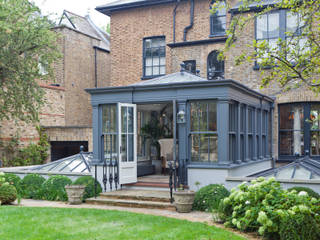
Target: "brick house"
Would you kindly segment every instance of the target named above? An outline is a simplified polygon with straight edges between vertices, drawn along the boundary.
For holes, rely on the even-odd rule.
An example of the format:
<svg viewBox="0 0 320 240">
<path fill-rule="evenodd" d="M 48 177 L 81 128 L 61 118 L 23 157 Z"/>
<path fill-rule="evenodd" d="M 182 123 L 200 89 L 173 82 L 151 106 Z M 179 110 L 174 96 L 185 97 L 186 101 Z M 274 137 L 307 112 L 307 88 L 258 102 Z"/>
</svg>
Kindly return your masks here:
<svg viewBox="0 0 320 240">
<path fill-rule="evenodd" d="M 50 156 L 48 160 L 55 160 L 79 152 L 79 146 L 84 144 L 85 150 L 92 151 L 92 128 L 91 109 L 90 100 L 88 94 L 84 92 L 85 88 L 101 87 L 110 85 L 110 35 L 95 26 L 88 16 L 82 17 L 68 11 L 64 11 L 58 26 L 53 29 L 62 36 L 59 40 L 58 45 L 62 52 L 62 59 L 55 63 L 55 78 L 47 81 L 39 81 L 39 85 L 45 90 L 45 97 L 46 103 L 40 113 L 40 126 L 43 127 L 48 136 L 51 145 Z M 29 143 L 38 141 L 38 135 L 36 129 L 31 125 L 19 122 L 6 121 L 1 123 L 1 140 L 5 142 L 13 138 L 18 130 L 19 134 L 19 140 L 22 146 L 27 146 Z"/>
<path fill-rule="evenodd" d="M 250 23 L 236 42 L 237 47 L 227 53 L 225 61 L 219 61 L 217 57 L 227 38 L 225 30 L 232 14 L 238 14 L 238 1 L 231 0 L 232 9 L 229 13 L 221 9 L 214 15 L 210 15 L 210 1 L 204 0 L 177 1 L 173 0 L 156 1 L 118 0 L 96 8 L 100 12 L 111 17 L 111 73 L 110 84 L 113 88 L 88 89 L 93 107 L 93 126 L 94 158 L 97 163 L 116 158 L 112 154 L 123 150 L 121 146 L 126 143 L 129 148 L 132 140 L 119 140 L 112 138 L 112 123 L 121 117 L 113 114 L 131 114 L 127 112 L 122 112 L 122 107 L 128 111 L 137 111 L 137 144 L 136 154 L 130 154 L 138 160 L 138 176 L 142 163 L 154 157 L 147 141 L 139 129 L 155 115 L 163 122 L 173 120 L 174 124 L 168 136 L 161 136 L 168 141 L 166 146 L 174 146 L 174 150 L 160 154 L 165 158 L 176 158 L 183 170 L 178 175 L 185 175 L 185 180 L 192 189 L 196 181 L 206 184 L 213 182 L 224 182 L 228 177 L 247 176 L 275 165 L 271 157 L 275 158 L 278 164 L 291 162 L 299 156 L 309 155 L 318 159 L 320 150 L 318 130 L 305 121 L 310 115 L 319 116 L 320 98 L 306 89 L 301 89 L 283 93 L 279 87 L 274 85 L 267 89 L 260 89 L 260 72 L 255 64 L 244 64 L 237 67 L 234 62 L 235 57 L 243 51 L 254 52 L 249 46 L 253 39 L 271 41 L 285 35 L 281 26 L 297 27 L 297 19 L 282 9 Z M 213 79 L 212 84 L 228 84 L 225 79 L 230 79 L 253 91 L 242 99 L 235 100 L 236 95 L 215 96 L 213 88 L 211 97 L 217 100 L 217 118 L 227 111 L 225 120 L 229 126 L 219 123 L 209 121 L 207 124 L 218 124 L 218 142 L 213 137 L 201 136 L 204 132 L 192 132 L 193 111 L 206 112 L 200 107 L 193 109 L 193 99 L 203 99 L 207 92 L 198 92 L 196 83 L 185 85 L 186 90 L 191 85 L 195 88 L 183 100 L 179 94 L 183 92 L 177 81 L 203 81 L 203 86 Z M 260 105 L 250 105 L 243 100 L 256 92 L 259 96 Z M 186 130 L 178 124 L 180 110 L 186 111 Z M 201 151 L 201 138 L 210 140 L 205 145 L 205 157 Z M 174 99 L 171 108 L 160 102 Z M 188 73 L 178 74 L 182 62 Z M 164 89 L 179 89 L 166 95 L 165 90 L 160 91 L 160 87 Z M 210 116 L 210 103 L 206 103 L 207 110 L 206 114 Z M 199 140 L 193 139 L 193 134 L 200 134 Z M 207 128 L 205 134 L 215 134 Z M 127 149 L 125 149 L 127 161 L 130 157 Z M 224 100 L 228 103 L 225 110 L 223 108 Z M 233 132 L 233 120 L 237 123 Z M 119 171 L 121 180 L 121 160 Z M 152 160 L 152 165 L 157 165 L 156 161 Z M 268 20 L 274 23 L 268 26 Z M 225 131 L 219 130 L 219 124 Z M 242 127 L 243 122 L 249 124 Z M 318 180 L 320 175 L 314 174 Z M 178 153 L 172 156 L 172 151 Z M 271 4 L 272 0 L 264 3 Z M 115 148 L 120 145 L 120 150 Z M 179 133 L 175 133 L 176 127 Z M 202 105 L 200 100 L 197 104 Z M 271 98 L 275 99 L 273 104 Z"/>
</svg>

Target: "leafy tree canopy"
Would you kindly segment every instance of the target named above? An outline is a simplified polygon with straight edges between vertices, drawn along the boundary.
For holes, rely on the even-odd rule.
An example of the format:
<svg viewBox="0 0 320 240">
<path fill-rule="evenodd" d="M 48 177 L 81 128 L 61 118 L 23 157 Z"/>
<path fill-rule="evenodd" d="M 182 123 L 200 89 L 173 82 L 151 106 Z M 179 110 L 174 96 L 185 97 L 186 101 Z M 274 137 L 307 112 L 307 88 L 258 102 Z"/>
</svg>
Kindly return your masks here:
<svg viewBox="0 0 320 240">
<path fill-rule="evenodd" d="M 44 92 L 38 85 L 37 80 L 52 77 L 53 72 L 52 64 L 60 55 L 57 49 L 57 41 L 58 35 L 52 29 L 53 25 L 47 17 L 42 15 L 39 8 L 32 3 L 26 0 L 0 0 L 0 121 L 6 119 L 17 119 L 25 121 L 34 121 L 38 120 L 38 113 L 40 108 L 44 101 L 43 98 Z"/>
<path fill-rule="evenodd" d="M 297 23 L 295 27 L 280 30 L 285 33 L 282 38 L 277 38 L 275 42 L 264 40 L 259 41 L 253 40 L 249 47 L 256 50 L 252 51 L 243 50 L 240 55 L 235 58 L 236 64 L 241 64 L 245 62 L 257 63 L 260 68 L 262 82 L 261 87 L 266 87 L 275 82 L 279 83 L 283 90 L 305 86 L 317 92 L 320 92 L 320 80 L 319 76 L 320 72 L 320 0 L 282 0 L 274 1 L 274 4 L 266 6 L 266 0 L 243 0 L 237 12 L 232 14 L 229 26 L 226 32 L 228 36 L 224 50 L 219 57 L 223 58 L 226 52 L 230 50 L 237 45 L 237 40 L 244 36 L 245 32 L 245 28 L 249 25 L 253 26 L 254 21 L 261 19 L 275 10 L 282 9 L 286 9 L 286 18 L 291 17 L 291 22 Z M 217 0 L 212 6 L 212 15 L 222 6 Z M 226 10 L 232 12 L 230 2 L 226 3 Z M 255 5 L 255 11 L 249 8 Z"/>
</svg>

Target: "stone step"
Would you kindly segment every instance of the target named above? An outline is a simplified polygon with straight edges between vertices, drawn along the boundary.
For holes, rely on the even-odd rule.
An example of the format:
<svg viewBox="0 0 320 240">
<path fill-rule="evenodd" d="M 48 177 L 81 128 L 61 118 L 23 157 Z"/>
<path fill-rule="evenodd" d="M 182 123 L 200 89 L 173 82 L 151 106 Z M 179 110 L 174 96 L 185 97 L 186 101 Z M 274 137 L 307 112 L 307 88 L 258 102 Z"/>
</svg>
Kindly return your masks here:
<svg viewBox="0 0 320 240">
<path fill-rule="evenodd" d="M 111 192 L 100 193 L 100 198 L 105 199 L 114 199 L 133 200 L 144 201 L 165 202 L 170 202 L 170 192 L 168 191 L 147 190 L 142 190 L 122 189 L 124 190 L 120 190 Z"/>
<path fill-rule="evenodd" d="M 119 206 L 123 207 L 138 208 L 159 209 L 170 210 L 175 211 L 175 208 L 173 204 L 166 202 L 146 201 L 134 200 L 118 199 L 106 198 L 99 197 L 95 198 L 92 198 L 86 199 L 86 203 L 98 205 Z"/>
<path fill-rule="evenodd" d="M 135 183 L 125 184 L 123 185 L 126 187 L 131 187 L 129 186 L 138 187 L 145 187 L 156 188 L 160 188 L 169 189 L 169 185 L 168 183 L 158 182 L 151 182 L 139 181 Z"/>
</svg>

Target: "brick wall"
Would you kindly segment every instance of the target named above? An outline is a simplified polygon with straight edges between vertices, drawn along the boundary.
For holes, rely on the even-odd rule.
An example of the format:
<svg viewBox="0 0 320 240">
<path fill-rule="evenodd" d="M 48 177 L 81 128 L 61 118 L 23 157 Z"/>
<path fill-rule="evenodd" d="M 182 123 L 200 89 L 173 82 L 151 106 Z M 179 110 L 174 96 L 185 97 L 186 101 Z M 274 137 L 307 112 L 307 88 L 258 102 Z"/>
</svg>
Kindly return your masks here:
<svg viewBox="0 0 320 240">
<path fill-rule="evenodd" d="M 161 5 L 131 9 L 124 11 L 115 12 L 111 14 L 111 85 L 115 86 L 126 85 L 136 82 L 141 81 L 143 61 L 142 52 L 143 37 L 160 36 L 165 36 L 167 44 L 173 42 L 173 14 L 174 4 L 164 4 Z M 276 96 L 276 101 L 274 113 L 273 128 L 274 139 L 273 144 L 273 151 L 277 157 L 278 132 L 277 111 L 277 104 L 285 102 L 316 101 L 320 101 L 320 97 L 311 92 L 304 89 L 282 93 L 278 85 L 274 83 L 268 88 L 261 89 L 260 86 L 261 79 L 259 71 L 253 69 L 254 63 L 246 63 L 239 66 L 234 65 L 235 57 L 239 55 L 243 52 L 253 52 L 254 48 L 248 47 L 252 42 L 255 36 L 254 20 L 241 32 L 236 42 L 236 47 L 226 54 L 225 65 L 225 78 L 238 81 L 252 89 L 259 91 L 270 96 Z M 207 78 L 207 58 L 210 52 L 214 50 L 218 50 L 223 47 L 224 42 L 210 43 L 171 48 L 166 46 L 166 74 L 176 72 L 180 70 L 180 62 L 187 60 L 196 60 L 197 67 L 202 77 Z M 209 39 L 210 29 L 210 18 L 209 5 L 210 1 L 204 0 L 195 1 L 194 18 L 194 25 L 188 32 L 187 37 L 187 41 L 193 41 Z M 190 1 L 185 1 L 180 3 L 177 9 L 176 22 L 176 42 L 183 42 L 183 31 L 186 26 L 190 24 Z M 231 5 L 235 4 L 238 0 L 230 0 Z M 230 13 L 227 16 L 227 23 L 230 22 Z"/>
</svg>

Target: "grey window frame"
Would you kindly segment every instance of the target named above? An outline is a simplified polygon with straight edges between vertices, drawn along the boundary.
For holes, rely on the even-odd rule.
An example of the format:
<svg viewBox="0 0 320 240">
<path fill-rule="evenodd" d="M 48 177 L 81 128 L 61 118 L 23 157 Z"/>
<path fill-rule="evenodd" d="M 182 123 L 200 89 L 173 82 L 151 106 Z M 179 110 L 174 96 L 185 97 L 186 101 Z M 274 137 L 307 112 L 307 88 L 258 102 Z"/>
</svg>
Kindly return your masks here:
<svg viewBox="0 0 320 240">
<path fill-rule="evenodd" d="M 210 14 L 210 33 L 209 37 L 214 37 L 225 36 L 226 32 L 227 31 L 221 32 L 219 32 L 215 31 L 215 26 L 218 26 L 214 24 L 214 21 L 220 19 L 224 19 L 224 23 L 221 24 L 223 25 L 225 30 L 226 30 L 226 28 L 227 14 L 225 9 L 225 14 L 220 14 L 219 16 L 219 10 L 213 14 Z M 220 1 L 216 0 L 218 1 L 211 1 L 211 3 L 210 5 L 214 3 L 215 2 L 224 2 L 225 4 L 225 1 Z M 211 10 L 211 5 L 210 8 Z"/>
<path fill-rule="evenodd" d="M 210 164 L 218 164 L 220 160 L 216 159 L 216 161 L 210 161 L 210 138 L 208 138 L 208 160 L 206 161 L 200 161 L 200 152 L 198 157 L 199 161 L 193 161 L 192 158 L 192 135 L 199 135 L 199 138 L 201 134 L 209 134 L 217 137 L 218 140 L 218 129 L 215 130 L 217 131 L 192 131 L 191 128 L 191 122 L 192 124 L 191 117 L 191 103 L 199 102 L 204 103 L 214 103 L 216 104 L 216 122 L 217 125 L 218 118 L 218 101 L 216 100 L 189 100 L 188 103 L 189 120 L 188 129 L 188 138 L 190 149 L 189 147 L 189 152 L 190 160 L 191 164 L 205 164 L 203 165 Z M 207 114 L 207 126 L 207 130 L 209 127 L 209 114 Z M 217 145 L 217 157 L 218 155 L 218 143 Z M 209 108 L 208 104 L 207 105 L 207 113 Z M 218 124 L 217 126 L 216 124 L 216 128 L 218 127 Z M 200 145 L 199 148 L 200 150 Z"/>
<path fill-rule="evenodd" d="M 166 38 L 165 36 L 150 36 L 152 37 L 147 37 L 143 38 L 143 64 L 142 62 L 143 70 L 143 77 L 141 78 L 142 80 L 147 79 L 149 79 L 165 75 L 166 71 L 166 65 L 161 65 L 160 63 L 160 59 L 161 57 L 159 55 L 159 65 L 153 65 L 153 62 L 152 65 L 152 74 L 150 75 L 146 75 L 146 50 L 149 49 L 158 48 L 159 50 L 162 49 L 164 50 L 164 56 L 166 60 L 166 44 L 163 45 L 165 46 L 153 47 L 147 48 L 145 43 L 147 39 L 148 40 L 159 39 L 163 39 L 165 44 Z M 159 74 L 153 74 L 153 68 L 154 66 L 158 66 L 159 68 Z M 165 68 L 165 72 L 164 74 L 160 74 L 160 68 L 163 67 Z"/>
<path fill-rule="evenodd" d="M 213 50 L 208 54 L 207 61 L 207 79 L 211 80 L 216 79 L 219 77 L 222 77 L 220 78 L 224 79 L 225 69 L 225 65 L 224 61 L 222 61 L 218 60 L 218 58 L 219 52 L 217 50 Z M 222 71 L 218 70 L 220 71 L 215 70 L 213 73 L 215 74 L 212 76 L 210 76 L 211 72 L 209 64 L 210 59 L 212 58 L 214 57 L 216 58 L 215 62 L 223 67 Z M 215 65 L 219 67 L 221 66 Z"/>
</svg>

